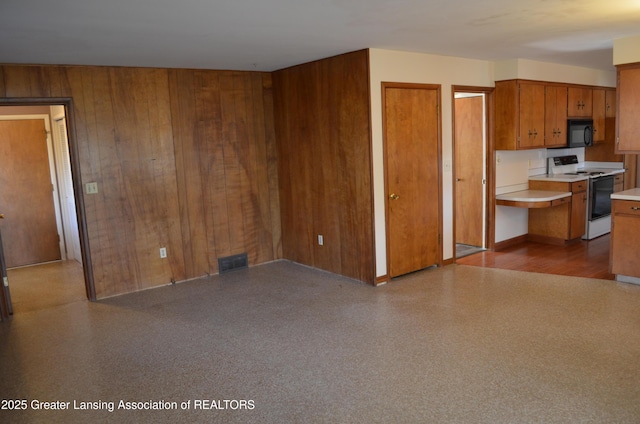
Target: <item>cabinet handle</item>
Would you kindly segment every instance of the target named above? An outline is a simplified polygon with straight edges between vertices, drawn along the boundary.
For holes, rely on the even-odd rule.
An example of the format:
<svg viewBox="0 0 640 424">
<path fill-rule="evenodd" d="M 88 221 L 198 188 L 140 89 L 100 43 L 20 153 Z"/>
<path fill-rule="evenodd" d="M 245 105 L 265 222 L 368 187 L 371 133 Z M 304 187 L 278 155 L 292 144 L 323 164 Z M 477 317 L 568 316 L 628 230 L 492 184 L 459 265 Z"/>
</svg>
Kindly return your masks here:
<svg viewBox="0 0 640 424">
<path fill-rule="evenodd" d="M 629 209 L 636 211 L 640 210 L 640 207 L 633 206 Z"/>
</svg>

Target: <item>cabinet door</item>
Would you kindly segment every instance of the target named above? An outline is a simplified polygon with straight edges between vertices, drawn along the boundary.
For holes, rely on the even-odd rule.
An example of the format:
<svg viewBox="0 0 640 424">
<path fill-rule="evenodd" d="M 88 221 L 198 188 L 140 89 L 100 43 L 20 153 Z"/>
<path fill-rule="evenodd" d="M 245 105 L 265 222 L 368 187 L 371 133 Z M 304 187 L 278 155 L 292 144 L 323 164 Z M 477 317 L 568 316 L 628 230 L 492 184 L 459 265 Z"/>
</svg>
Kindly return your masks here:
<svg viewBox="0 0 640 424">
<path fill-rule="evenodd" d="M 624 191 L 624 175 L 622 174 L 616 174 L 614 177 L 614 192 Z"/>
<path fill-rule="evenodd" d="M 570 229 L 570 239 L 574 239 L 580 237 L 585 234 L 586 223 L 587 196 L 586 192 L 574 193 L 572 199 Z"/>
<path fill-rule="evenodd" d="M 637 253 L 640 249 L 640 239 L 638 236 L 640 229 L 640 202 L 617 200 L 612 201 L 613 210 L 612 217 L 612 224 L 610 258 L 611 270 L 612 274 L 618 274 L 636 277 L 640 277 L 640 263 L 637 259 Z"/>
<path fill-rule="evenodd" d="M 593 112 L 592 116 L 593 120 L 593 142 L 596 143 L 605 141 L 605 120 L 606 108 L 605 89 L 593 89 Z"/>
<path fill-rule="evenodd" d="M 566 128 L 567 126 L 567 87 L 545 86 L 545 147 L 552 147 L 565 146 L 567 142 Z"/>
<path fill-rule="evenodd" d="M 570 87 L 568 89 L 568 117 L 592 117 L 592 88 Z"/>
<path fill-rule="evenodd" d="M 616 89 L 605 89 L 605 118 L 616 118 Z"/>
<path fill-rule="evenodd" d="M 545 98 L 544 85 L 540 84 L 536 84 L 520 83 L 519 102 L 520 115 L 519 136 L 519 143 L 518 148 L 523 149 L 544 147 L 544 131 L 545 115 L 544 110 Z"/>
<path fill-rule="evenodd" d="M 617 108 L 616 107 L 618 129 L 617 134 L 616 153 L 640 153 L 640 147 L 640 120 L 637 113 L 640 109 L 640 65 L 636 66 L 618 68 L 618 77 L 617 90 L 619 94 Z"/>
</svg>

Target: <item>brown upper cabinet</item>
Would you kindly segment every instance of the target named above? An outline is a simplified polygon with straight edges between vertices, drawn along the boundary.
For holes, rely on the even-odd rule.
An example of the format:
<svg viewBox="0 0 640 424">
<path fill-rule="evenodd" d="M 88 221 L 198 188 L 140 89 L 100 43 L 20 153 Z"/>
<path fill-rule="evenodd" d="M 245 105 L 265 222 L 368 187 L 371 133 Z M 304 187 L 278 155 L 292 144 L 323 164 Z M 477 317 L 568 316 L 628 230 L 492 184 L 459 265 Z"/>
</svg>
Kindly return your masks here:
<svg viewBox="0 0 640 424">
<path fill-rule="evenodd" d="M 496 150 L 515 150 L 560 147 L 567 145 L 567 119 L 577 117 L 593 118 L 595 131 L 594 142 L 599 143 L 613 140 L 613 130 L 616 118 L 615 89 L 599 87 L 588 87 L 569 84 L 524 80 L 496 81 L 495 96 L 496 120 Z"/>
<path fill-rule="evenodd" d="M 606 89 L 605 98 L 605 114 L 606 118 L 616 118 L 616 89 Z"/>
<path fill-rule="evenodd" d="M 544 148 L 545 122 L 545 87 L 543 83 L 516 80 L 496 81 L 495 97 L 496 117 L 496 150 L 516 150 L 521 149 Z"/>
<path fill-rule="evenodd" d="M 591 117 L 592 115 L 593 105 L 592 88 L 588 87 L 574 87 L 568 87 L 568 117 Z"/>
<path fill-rule="evenodd" d="M 545 87 L 545 132 L 544 147 L 561 147 L 567 144 L 567 86 L 555 86 L 549 85 Z"/>
<path fill-rule="evenodd" d="M 592 91 L 593 97 L 592 95 L 593 100 L 592 104 L 593 108 L 592 116 L 593 120 L 593 143 L 605 142 L 605 134 L 606 98 L 605 88 L 594 88 Z"/>
<path fill-rule="evenodd" d="M 640 119 L 637 118 L 640 113 L 640 63 L 626 65 L 619 65 L 617 68 L 617 88 L 618 98 L 616 111 L 617 115 L 617 127 L 615 149 L 616 154 L 627 153 L 640 153 Z"/>
</svg>

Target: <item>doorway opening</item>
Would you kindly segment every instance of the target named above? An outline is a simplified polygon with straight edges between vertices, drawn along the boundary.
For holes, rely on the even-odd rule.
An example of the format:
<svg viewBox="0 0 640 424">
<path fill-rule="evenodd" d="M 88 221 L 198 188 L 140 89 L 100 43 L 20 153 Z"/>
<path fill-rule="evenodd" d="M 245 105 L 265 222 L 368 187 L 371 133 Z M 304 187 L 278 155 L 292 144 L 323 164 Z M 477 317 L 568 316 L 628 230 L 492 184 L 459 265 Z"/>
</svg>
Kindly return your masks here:
<svg viewBox="0 0 640 424">
<path fill-rule="evenodd" d="M 0 196 L 3 201 L 0 208 L 8 210 L 2 221 L 4 249 L 5 284 L 3 300 L 8 306 L 10 314 L 23 312 L 86 299 L 96 300 L 87 247 L 87 237 L 81 193 L 76 182 L 79 178 L 77 148 L 74 142 L 70 112 L 70 99 L 33 100 L 25 99 L 2 99 L 0 103 L 0 139 L 3 143 L 4 158 L 12 163 L 2 179 L 10 179 L 11 190 L 3 189 Z M 19 135 L 19 141 L 10 141 Z"/>
<path fill-rule="evenodd" d="M 490 241 L 493 230 L 490 224 L 492 222 L 491 193 L 492 181 L 490 165 L 491 124 L 492 114 L 491 101 L 492 88 L 453 87 L 453 117 L 454 127 L 453 144 L 454 166 L 454 224 L 455 258 L 459 258 L 491 248 Z"/>
</svg>

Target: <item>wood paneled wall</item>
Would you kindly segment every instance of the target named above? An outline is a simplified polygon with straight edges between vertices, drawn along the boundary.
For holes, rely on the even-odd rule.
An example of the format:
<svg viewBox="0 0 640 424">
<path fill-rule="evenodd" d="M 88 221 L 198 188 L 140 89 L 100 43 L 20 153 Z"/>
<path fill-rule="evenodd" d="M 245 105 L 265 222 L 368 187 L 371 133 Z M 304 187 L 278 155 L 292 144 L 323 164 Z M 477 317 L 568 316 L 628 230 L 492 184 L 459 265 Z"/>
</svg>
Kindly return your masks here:
<svg viewBox="0 0 640 424">
<path fill-rule="evenodd" d="M 276 150 L 274 134 L 271 77 L 268 73 L 99 67 L 53 66 L 0 66 L 0 99 L 33 98 L 72 98 L 74 123 L 73 141 L 77 143 L 82 184 L 97 181 L 99 194 L 83 194 L 96 295 L 101 298 L 201 276 L 207 273 L 217 273 L 217 257 L 248 252 L 250 265 L 281 258 L 281 232 L 279 212 Z M 159 247 L 167 247 L 168 259 L 159 259 Z"/>
<path fill-rule="evenodd" d="M 280 201 L 282 216 L 283 252 L 285 258 L 373 284 L 375 279 L 372 191 L 372 174 L 368 51 L 359 51 L 274 72 L 274 102 L 281 188 Z M 316 237 L 323 234 L 324 245 L 320 246 Z"/>
</svg>

